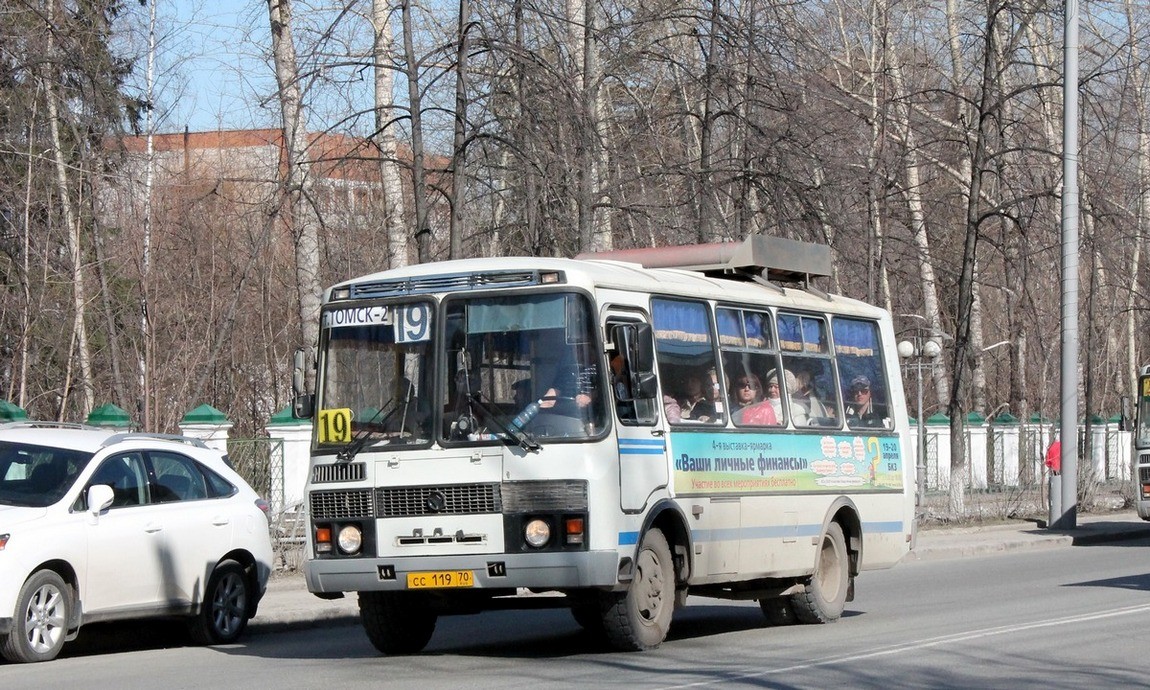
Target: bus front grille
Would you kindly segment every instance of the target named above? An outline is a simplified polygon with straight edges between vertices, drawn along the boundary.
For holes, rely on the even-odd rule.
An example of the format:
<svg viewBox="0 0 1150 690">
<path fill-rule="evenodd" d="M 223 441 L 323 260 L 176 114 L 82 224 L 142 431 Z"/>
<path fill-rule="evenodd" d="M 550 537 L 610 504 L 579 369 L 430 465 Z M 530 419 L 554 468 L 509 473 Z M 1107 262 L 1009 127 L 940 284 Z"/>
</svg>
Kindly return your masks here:
<svg viewBox="0 0 1150 690">
<path fill-rule="evenodd" d="M 499 484 L 468 484 L 457 485 L 402 487 L 380 487 L 375 490 L 377 512 L 376 517 L 382 518 L 419 516 L 441 514 L 496 514 L 502 512 L 502 502 Z"/>
<path fill-rule="evenodd" d="M 362 462 L 316 465 L 312 469 L 312 483 L 330 483 L 362 481 L 366 478 L 366 464 Z"/>
<path fill-rule="evenodd" d="M 339 520 L 351 518 L 369 518 L 374 516 L 373 494 L 370 489 L 312 491 L 310 497 L 311 516 L 313 520 Z"/>
<path fill-rule="evenodd" d="M 412 486 L 367 489 L 312 491 L 310 500 L 312 517 L 317 520 L 340 520 L 352 518 L 396 518 L 435 515 L 460 515 L 566 511 L 586 511 L 588 504 L 587 481 L 563 480 L 477 484 Z"/>
</svg>

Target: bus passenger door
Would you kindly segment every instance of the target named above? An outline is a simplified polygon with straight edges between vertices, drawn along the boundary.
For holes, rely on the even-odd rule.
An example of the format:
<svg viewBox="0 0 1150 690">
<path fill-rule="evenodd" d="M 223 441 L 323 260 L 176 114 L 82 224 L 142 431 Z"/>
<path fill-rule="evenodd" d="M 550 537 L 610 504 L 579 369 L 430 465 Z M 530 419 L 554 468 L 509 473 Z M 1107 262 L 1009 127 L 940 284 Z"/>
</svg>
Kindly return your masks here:
<svg viewBox="0 0 1150 690">
<path fill-rule="evenodd" d="M 640 315 L 629 314 L 609 317 L 607 322 L 608 356 L 611 392 L 615 409 L 620 477 L 620 504 L 623 512 L 641 512 L 647 505 L 651 496 L 658 490 L 667 487 L 669 478 L 668 441 L 665 422 L 659 408 L 657 379 L 654 364 L 654 341 L 650 324 Z"/>
</svg>

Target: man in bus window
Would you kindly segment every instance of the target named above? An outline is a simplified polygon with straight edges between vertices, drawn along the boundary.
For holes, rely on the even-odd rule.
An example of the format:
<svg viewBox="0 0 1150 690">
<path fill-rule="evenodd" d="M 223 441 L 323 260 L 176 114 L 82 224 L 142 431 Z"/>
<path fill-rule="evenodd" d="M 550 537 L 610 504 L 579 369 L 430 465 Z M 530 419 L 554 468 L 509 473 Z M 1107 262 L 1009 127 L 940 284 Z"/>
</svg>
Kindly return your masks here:
<svg viewBox="0 0 1150 690">
<path fill-rule="evenodd" d="M 871 383 L 866 375 L 857 375 L 851 381 L 847 393 L 847 404 L 846 411 L 848 423 L 851 427 L 881 427 L 885 425 L 886 411 L 873 401 Z"/>
<path fill-rule="evenodd" d="M 714 403 L 708 398 L 702 375 L 697 372 L 692 372 L 687 377 L 685 384 L 685 395 L 679 404 L 682 411 L 682 417 L 693 421 L 708 422 L 718 419 Z"/>
</svg>

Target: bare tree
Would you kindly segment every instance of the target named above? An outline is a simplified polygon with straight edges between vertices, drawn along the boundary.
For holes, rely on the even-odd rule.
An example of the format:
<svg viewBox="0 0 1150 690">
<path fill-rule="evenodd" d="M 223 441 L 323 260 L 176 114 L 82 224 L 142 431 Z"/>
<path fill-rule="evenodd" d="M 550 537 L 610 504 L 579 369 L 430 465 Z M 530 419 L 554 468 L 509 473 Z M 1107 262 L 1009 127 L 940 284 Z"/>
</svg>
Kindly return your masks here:
<svg viewBox="0 0 1150 690">
<path fill-rule="evenodd" d="M 300 341 L 301 347 L 313 347 L 318 343 L 320 302 L 322 294 L 319 279 L 319 220 L 315 211 L 307 148 L 306 124 L 292 32 L 292 0 L 268 0 L 273 54 L 283 130 L 285 162 L 283 177 L 284 202 L 284 219 L 292 233 L 295 249 L 296 287 L 299 299 Z M 309 378 L 315 375 L 309 368 Z"/>
<path fill-rule="evenodd" d="M 372 52 L 374 75 L 375 130 L 374 139 L 380 155 L 384 230 L 388 245 L 388 265 L 393 268 L 407 265 L 409 261 L 408 250 L 409 233 L 405 217 L 406 204 L 404 199 L 397 141 L 395 134 L 398 119 L 395 115 L 394 96 L 394 62 L 392 55 L 393 31 L 391 25 L 391 9 L 387 0 L 372 0 L 372 11 L 371 15 L 374 38 Z"/>
</svg>

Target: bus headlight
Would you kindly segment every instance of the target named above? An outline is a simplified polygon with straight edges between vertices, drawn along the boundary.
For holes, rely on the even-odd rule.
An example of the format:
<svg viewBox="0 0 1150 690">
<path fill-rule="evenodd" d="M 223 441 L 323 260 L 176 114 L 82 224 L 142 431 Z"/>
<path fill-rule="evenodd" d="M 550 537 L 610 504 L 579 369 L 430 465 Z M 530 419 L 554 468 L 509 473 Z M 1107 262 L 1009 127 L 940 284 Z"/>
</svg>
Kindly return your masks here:
<svg viewBox="0 0 1150 690">
<path fill-rule="evenodd" d="M 540 548 L 546 545 L 550 538 L 550 527 L 547 522 L 541 519 L 536 518 L 529 521 L 525 527 L 524 534 L 524 538 L 527 544 L 534 548 Z"/>
<path fill-rule="evenodd" d="M 339 548 L 342 553 L 351 555 L 359 552 L 362 545 L 362 530 L 356 525 L 346 525 L 339 530 L 337 543 Z"/>
</svg>

